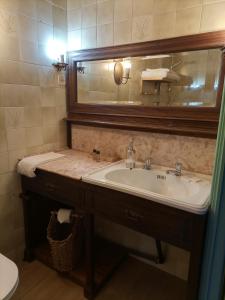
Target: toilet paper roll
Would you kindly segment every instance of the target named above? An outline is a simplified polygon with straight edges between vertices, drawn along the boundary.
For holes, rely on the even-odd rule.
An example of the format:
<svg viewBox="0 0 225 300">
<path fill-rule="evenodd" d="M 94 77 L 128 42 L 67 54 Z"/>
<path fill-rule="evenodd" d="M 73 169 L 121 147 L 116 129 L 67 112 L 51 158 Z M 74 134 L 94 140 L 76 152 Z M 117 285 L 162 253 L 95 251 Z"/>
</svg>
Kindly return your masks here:
<svg viewBox="0 0 225 300">
<path fill-rule="evenodd" d="M 70 223 L 70 220 L 72 219 L 70 219 L 72 211 L 71 209 L 59 209 L 57 214 L 57 218 L 58 222 L 62 224 L 63 223 Z"/>
</svg>

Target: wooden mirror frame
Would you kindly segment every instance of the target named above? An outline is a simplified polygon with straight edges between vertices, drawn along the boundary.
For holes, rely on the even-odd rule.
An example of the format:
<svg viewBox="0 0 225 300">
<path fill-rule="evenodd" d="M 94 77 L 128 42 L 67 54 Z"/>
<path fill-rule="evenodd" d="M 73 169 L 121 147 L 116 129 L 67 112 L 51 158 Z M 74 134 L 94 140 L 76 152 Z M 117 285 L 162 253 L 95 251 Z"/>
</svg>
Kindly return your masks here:
<svg viewBox="0 0 225 300">
<path fill-rule="evenodd" d="M 174 38 L 145 42 L 108 47 L 74 51 L 68 53 L 67 86 L 67 109 L 68 113 L 67 120 L 68 136 L 71 132 L 71 124 L 95 126 L 124 129 L 164 133 L 211 138 L 216 138 L 217 132 L 224 80 L 225 70 L 225 30 L 215 32 L 192 35 Z M 142 106 L 89 104 L 77 103 L 77 62 L 82 61 L 88 61 L 148 55 L 174 53 L 178 52 L 211 49 L 220 48 L 222 57 L 219 83 L 218 87 L 217 98 L 215 107 L 174 107 L 162 106 L 158 107 Z"/>
</svg>

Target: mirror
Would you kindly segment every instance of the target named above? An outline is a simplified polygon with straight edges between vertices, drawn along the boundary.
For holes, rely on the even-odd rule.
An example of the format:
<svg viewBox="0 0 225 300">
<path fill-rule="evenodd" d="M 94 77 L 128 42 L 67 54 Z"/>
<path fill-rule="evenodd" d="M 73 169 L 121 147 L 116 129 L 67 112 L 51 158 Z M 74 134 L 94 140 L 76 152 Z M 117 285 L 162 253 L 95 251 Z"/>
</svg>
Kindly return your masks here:
<svg viewBox="0 0 225 300">
<path fill-rule="evenodd" d="M 91 49 L 80 50 L 68 52 L 67 85 L 67 114 L 68 134 L 74 124 L 131 130 L 213 138 L 217 137 L 217 131 L 224 83 L 225 67 L 225 30 L 138 43 Z"/>
<path fill-rule="evenodd" d="M 217 49 L 212 49 L 180 52 L 160 55 L 149 55 L 100 60 L 84 61 L 78 62 L 77 73 L 77 102 L 84 104 L 125 105 L 151 106 L 182 107 L 216 107 L 217 94 L 221 65 L 221 49 Z"/>
</svg>

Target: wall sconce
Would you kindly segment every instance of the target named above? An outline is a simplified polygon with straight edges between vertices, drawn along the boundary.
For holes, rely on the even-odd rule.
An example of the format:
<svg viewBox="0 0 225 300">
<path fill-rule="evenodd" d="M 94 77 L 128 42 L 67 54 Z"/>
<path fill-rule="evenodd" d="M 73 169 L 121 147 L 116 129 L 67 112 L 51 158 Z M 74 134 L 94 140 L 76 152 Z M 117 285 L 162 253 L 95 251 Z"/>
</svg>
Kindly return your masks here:
<svg viewBox="0 0 225 300">
<path fill-rule="evenodd" d="M 114 66 L 114 80 L 117 85 L 126 84 L 130 78 L 131 61 L 124 61 L 123 63 L 119 62 L 116 62 Z"/>
<path fill-rule="evenodd" d="M 69 64 L 65 63 L 64 55 L 60 55 L 60 61 L 56 63 L 51 64 L 55 67 L 55 69 L 58 71 L 56 72 L 66 71 L 66 69 L 68 65 Z"/>
<path fill-rule="evenodd" d="M 77 65 L 77 70 L 80 74 L 84 74 L 85 67 L 82 65 L 82 62 L 78 62 Z"/>
</svg>

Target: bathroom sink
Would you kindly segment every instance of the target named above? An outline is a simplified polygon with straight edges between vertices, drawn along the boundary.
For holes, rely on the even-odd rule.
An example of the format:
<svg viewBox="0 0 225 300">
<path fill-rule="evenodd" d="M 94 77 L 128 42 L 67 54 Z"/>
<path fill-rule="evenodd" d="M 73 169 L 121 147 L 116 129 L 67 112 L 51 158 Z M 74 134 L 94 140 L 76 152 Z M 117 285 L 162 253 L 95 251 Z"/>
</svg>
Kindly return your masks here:
<svg viewBox="0 0 225 300">
<path fill-rule="evenodd" d="M 146 170 L 142 168 L 142 164 L 137 164 L 138 167 L 131 169 L 127 169 L 124 162 L 117 162 L 92 173 L 82 178 L 83 181 L 101 186 L 106 187 L 137 196 L 184 210 L 199 214 L 203 214 L 207 211 L 209 204 L 209 200 L 211 185 L 210 176 L 187 172 L 183 172 L 182 176 L 176 176 L 172 174 L 167 174 L 167 168 L 159 166 L 153 166 L 151 170 Z"/>
</svg>

